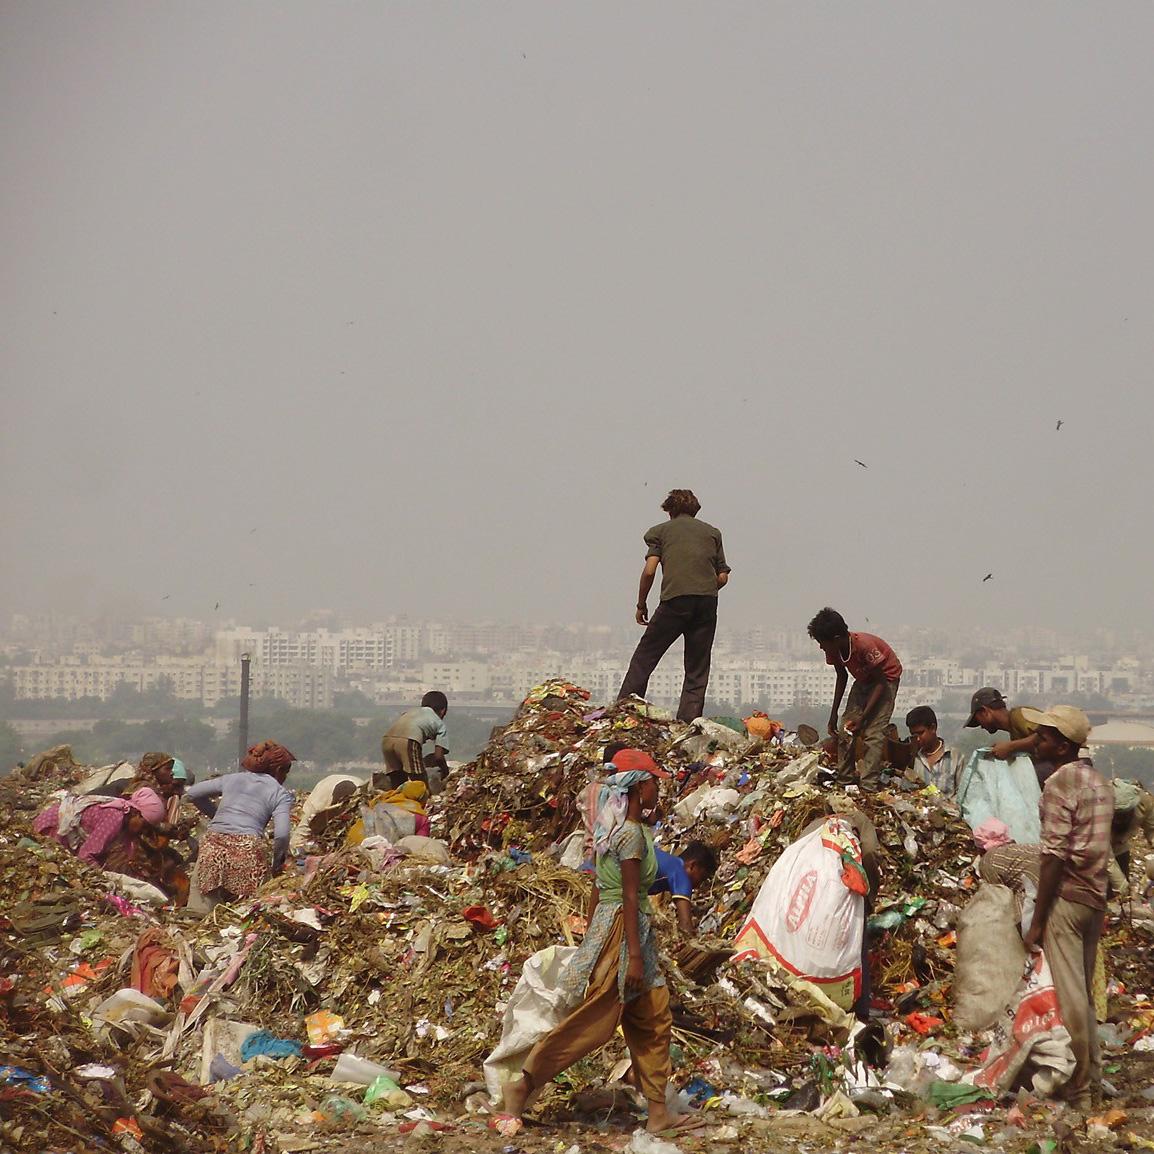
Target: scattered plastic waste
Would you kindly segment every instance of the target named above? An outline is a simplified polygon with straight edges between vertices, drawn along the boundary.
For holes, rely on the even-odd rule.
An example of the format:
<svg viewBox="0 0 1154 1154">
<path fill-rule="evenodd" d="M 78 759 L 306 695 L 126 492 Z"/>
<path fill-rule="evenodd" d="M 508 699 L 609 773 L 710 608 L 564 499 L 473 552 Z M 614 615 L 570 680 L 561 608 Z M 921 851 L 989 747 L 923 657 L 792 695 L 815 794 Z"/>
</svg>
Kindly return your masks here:
<svg viewBox="0 0 1154 1154">
<path fill-rule="evenodd" d="M 393 1081 L 395 1089 L 401 1077 L 399 1073 L 379 1063 L 361 1057 L 353 1053 L 347 1051 L 340 1054 L 330 1076 L 334 1082 L 354 1083 L 369 1086 L 383 1079 Z"/>
<path fill-rule="evenodd" d="M 259 1055 L 275 1059 L 300 1056 L 302 1052 L 302 1044 L 293 1040 L 280 1038 L 265 1029 L 250 1034 L 241 1045 L 241 1057 L 246 1063 Z"/>
<path fill-rule="evenodd" d="M 45 1094 L 50 1092 L 51 1084 L 46 1077 L 18 1067 L 5 1065 L 0 1067 L 0 1083 L 16 1087 L 21 1090 L 37 1094 Z"/>
<path fill-rule="evenodd" d="M 639 1128 L 634 1131 L 626 1150 L 631 1154 L 682 1154 L 681 1148 L 672 1142 L 668 1141 Z"/>
<path fill-rule="evenodd" d="M 198 921 L 165 905 L 126 918 L 107 900 L 111 880 L 60 848 L 26 836 L 34 803 L 85 775 L 64 765 L 52 781 L 0 778 L 0 867 L 8 899 L 0 915 L 0 1052 L 26 1080 L 0 1080 L 0 1118 L 38 1137 L 10 1144 L 18 1154 L 105 1142 L 83 1100 L 103 1101 L 107 1117 L 135 1120 L 144 1137 L 125 1129 L 117 1139 L 124 1151 L 153 1153 L 155 1126 L 171 1127 L 174 1149 L 224 1149 L 230 1133 L 252 1135 L 252 1151 L 323 1152 L 351 1139 L 346 1131 L 382 1127 L 432 1140 L 459 1116 L 498 1127 L 512 1146 L 521 1124 L 501 1117 L 480 1081 L 529 958 L 575 949 L 585 929 L 589 883 L 582 864 L 581 791 L 600 772 L 605 744 L 622 739 L 648 751 L 672 773 L 657 839 L 667 853 L 701 840 L 718 855 L 718 873 L 692 896 L 698 933 L 683 939 L 674 928 L 669 899 L 656 898 L 655 922 L 677 1011 L 670 1110 L 690 1110 L 711 1141 L 752 1149 L 756 1130 L 814 1135 L 861 1134 L 882 1115 L 902 1128 L 901 1148 L 996 1140 L 999 1127 L 1017 1126 L 1019 1147 L 1050 1132 L 1055 1108 L 1047 1101 L 996 1105 L 969 1082 L 990 1037 L 957 1032 L 953 1018 L 959 913 L 978 889 L 973 833 L 948 798 L 889 773 L 877 794 L 845 791 L 822 778 L 824 755 L 784 733 L 753 741 L 726 724 L 684 725 L 636 700 L 591 709 L 586 693 L 558 679 L 541 687 L 474 762 L 455 771 L 427 811 L 429 838 L 403 853 L 390 843 L 348 844 L 348 836 L 372 787 L 343 801 L 301 865 L 273 879 L 255 896 Z M 874 1019 L 866 1030 L 833 1001 L 762 959 L 734 961 L 734 945 L 770 869 L 815 820 L 858 807 L 875 826 L 883 871 L 867 933 Z M 1121 1094 L 1109 1103 L 1130 1115 L 1108 1132 L 1126 1143 L 1149 1104 L 1132 1080 L 1133 1058 L 1154 1047 L 1150 926 L 1135 911 L 1133 922 L 1111 916 L 1106 929 L 1110 1025 L 1103 1033 Z M 609 1076 L 627 1056 L 616 1037 L 533 1106 L 547 1113 L 605 1094 L 598 1111 L 633 1094 Z M 138 990 L 119 990 L 144 931 L 162 929 L 174 960 L 175 986 L 149 999 Z M 632 1154 L 676 1150 L 681 1138 L 642 1133 L 625 1138 Z M 942 1111 L 979 1109 L 927 1133 L 920 1112 L 938 1101 Z M 160 1077 L 179 1070 L 214 1090 L 204 1099 Z M 262 1032 L 284 1057 L 241 1050 Z M 550 1154 L 589 1150 L 578 1129 Z M 53 1091 L 57 1070 L 84 1096 Z M 548 998 L 542 982 L 525 996 Z"/>
</svg>

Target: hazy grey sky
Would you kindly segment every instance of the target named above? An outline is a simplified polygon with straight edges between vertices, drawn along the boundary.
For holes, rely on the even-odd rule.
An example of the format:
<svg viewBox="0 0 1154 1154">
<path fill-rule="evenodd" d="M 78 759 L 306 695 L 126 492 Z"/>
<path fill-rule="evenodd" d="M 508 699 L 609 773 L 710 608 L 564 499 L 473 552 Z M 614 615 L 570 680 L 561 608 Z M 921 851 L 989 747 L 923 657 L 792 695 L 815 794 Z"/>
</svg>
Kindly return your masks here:
<svg viewBox="0 0 1154 1154">
<path fill-rule="evenodd" d="M 733 572 L 724 617 L 801 625 L 825 602 L 874 621 L 1153 625 L 1150 458 L 1154 213 L 1154 7 L 1147 3 L 768 4 L 430 3 L 5 3 L 0 6 L 0 375 L 4 388 L 2 605 L 274 618 L 325 605 L 371 619 L 386 614 L 629 621 L 647 528 L 670 486 L 691 486 L 724 534 Z"/>
</svg>

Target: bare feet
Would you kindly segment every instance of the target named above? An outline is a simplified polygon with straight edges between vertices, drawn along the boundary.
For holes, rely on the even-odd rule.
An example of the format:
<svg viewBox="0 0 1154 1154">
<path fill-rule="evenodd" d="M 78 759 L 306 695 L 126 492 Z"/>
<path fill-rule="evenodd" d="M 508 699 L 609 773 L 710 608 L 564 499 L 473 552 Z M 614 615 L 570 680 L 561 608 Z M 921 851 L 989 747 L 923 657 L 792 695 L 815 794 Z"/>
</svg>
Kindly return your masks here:
<svg viewBox="0 0 1154 1154">
<path fill-rule="evenodd" d="M 677 1117 L 668 1110 L 664 1102 L 648 1101 L 648 1116 L 646 1128 L 649 1133 L 658 1133 L 670 1129 L 676 1125 Z"/>
<path fill-rule="evenodd" d="M 530 1090 L 527 1079 L 523 1075 L 515 1080 L 505 1083 L 503 1087 L 503 1102 L 504 1112 L 514 1118 L 521 1118 Z"/>
</svg>

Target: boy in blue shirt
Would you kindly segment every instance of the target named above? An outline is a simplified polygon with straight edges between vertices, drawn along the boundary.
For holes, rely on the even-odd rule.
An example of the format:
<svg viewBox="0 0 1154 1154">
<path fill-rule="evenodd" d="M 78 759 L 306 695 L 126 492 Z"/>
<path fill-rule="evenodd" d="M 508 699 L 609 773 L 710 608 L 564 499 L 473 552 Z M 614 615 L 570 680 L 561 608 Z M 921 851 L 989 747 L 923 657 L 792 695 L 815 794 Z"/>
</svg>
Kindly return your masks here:
<svg viewBox="0 0 1154 1154">
<path fill-rule="evenodd" d="M 671 854 L 655 846 L 655 854 L 657 861 L 657 876 L 647 892 L 651 895 L 670 894 L 674 903 L 679 930 L 690 937 L 696 932 L 691 903 L 692 892 L 710 880 L 717 869 L 717 857 L 712 849 L 700 841 L 694 841 L 679 855 Z M 581 873 L 593 873 L 593 859 L 588 859 L 581 865 Z"/>
<path fill-rule="evenodd" d="M 648 891 L 652 894 L 671 893 L 679 928 L 682 933 L 692 937 L 697 928 L 692 914 L 691 897 L 694 890 L 711 879 L 717 868 L 717 859 L 713 850 L 699 840 L 689 844 L 680 856 L 670 854 L 659 848 L 655 848 L 658 867 L 657 877 Z"/>
</svg>

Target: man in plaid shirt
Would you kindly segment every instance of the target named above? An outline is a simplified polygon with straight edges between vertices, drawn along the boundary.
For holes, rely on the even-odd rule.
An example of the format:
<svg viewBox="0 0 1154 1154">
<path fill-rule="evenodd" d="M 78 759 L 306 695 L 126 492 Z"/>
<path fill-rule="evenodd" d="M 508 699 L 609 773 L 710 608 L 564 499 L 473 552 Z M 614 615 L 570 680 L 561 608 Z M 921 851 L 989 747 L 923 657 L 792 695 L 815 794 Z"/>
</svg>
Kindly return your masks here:
<svg viewBox="0 0 1154 1154">
<path fill-rule="evenodd" d="M 1092 988 L 1095 960 L 1106 907 L 1113 799 L 1112 790 L 1087 759 L 1078 755 L 1092 728 L 1084 712 L 1072 706 L 1054 706 L 1038 719 L 1036 757 L 1058 767 L 1043 786 L 1040 808 L 1042 835 L 1038 891 L 1032 923 L 1024 941 L 1028 950 L 1042 946 L 1051 970 L 1064 1023 L 1069 1031 L 1076 1064 L 1063 1096 L 1077 1109 L 1088 1109 L 1101 1081 L 1100 1055 Z"/>
</svg>

